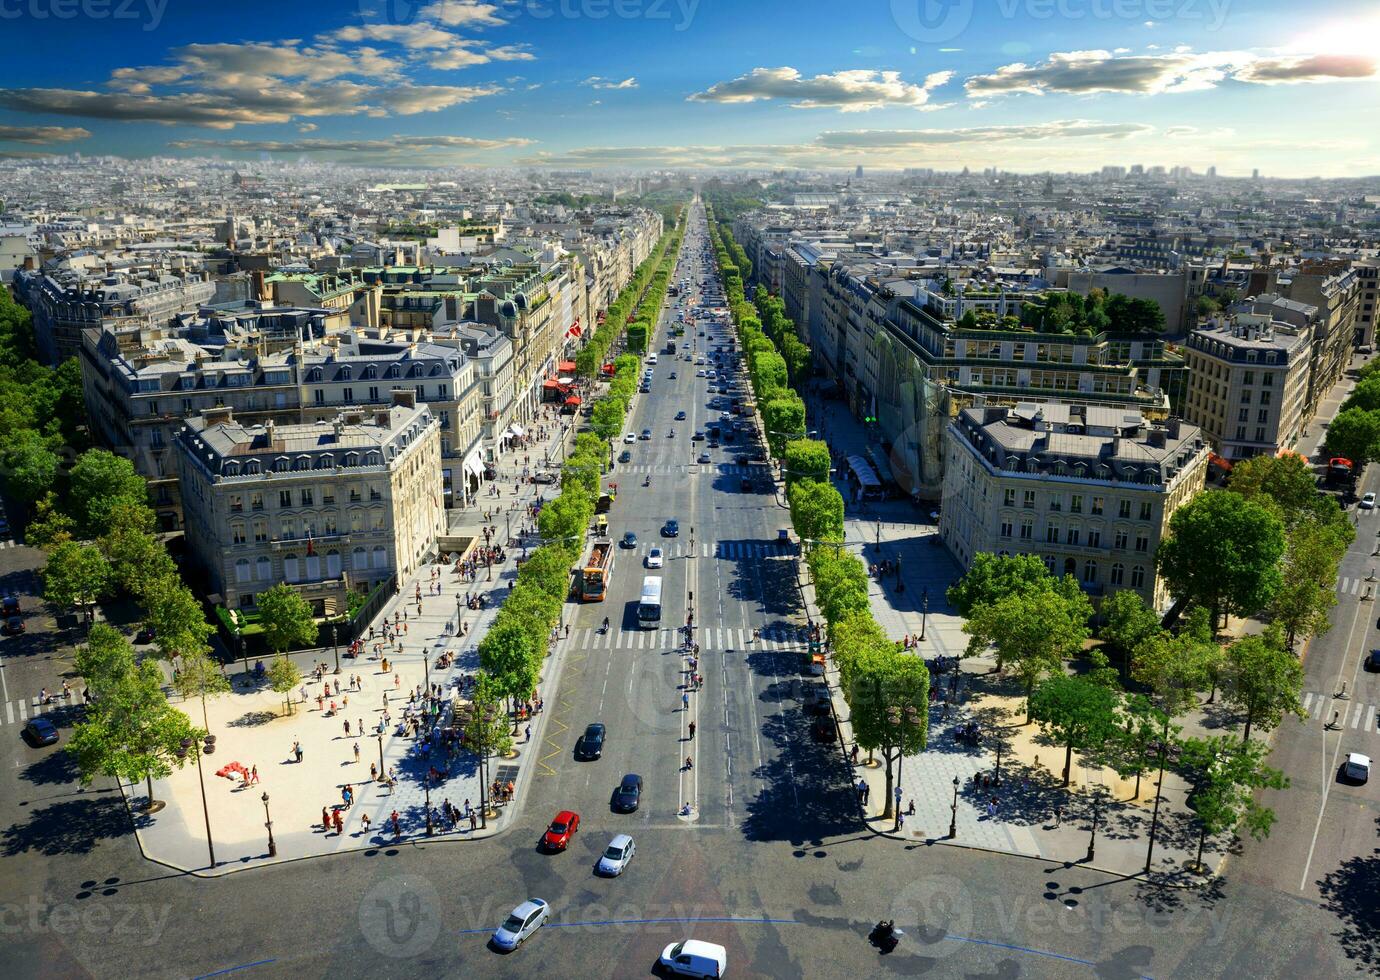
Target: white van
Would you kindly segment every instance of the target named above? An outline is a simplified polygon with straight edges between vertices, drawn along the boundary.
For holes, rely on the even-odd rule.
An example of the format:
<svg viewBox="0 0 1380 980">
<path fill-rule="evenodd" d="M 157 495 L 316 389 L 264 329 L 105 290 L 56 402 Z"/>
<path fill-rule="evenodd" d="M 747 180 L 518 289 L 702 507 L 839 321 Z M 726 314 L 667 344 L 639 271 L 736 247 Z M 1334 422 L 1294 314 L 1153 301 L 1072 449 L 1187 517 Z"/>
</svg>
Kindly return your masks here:
<svg viewBox="0 0 1380 980">
<path fill-rule="evenodd" d="M 659 961 L 661 965 L 677 975 L 699 978 L 722 978 L 726 973 L 726 951 L 723 946 L 698 940 L 687 940 L 680 943 L 670 944 L 664 949 Z"/>
<path fill-rule="evenodd" d="M 658 355 L 655 353 L 650 353 L 647 357 L 647 363 L 654 365 L 657 364 L 658 359 Z"/>
</svg>

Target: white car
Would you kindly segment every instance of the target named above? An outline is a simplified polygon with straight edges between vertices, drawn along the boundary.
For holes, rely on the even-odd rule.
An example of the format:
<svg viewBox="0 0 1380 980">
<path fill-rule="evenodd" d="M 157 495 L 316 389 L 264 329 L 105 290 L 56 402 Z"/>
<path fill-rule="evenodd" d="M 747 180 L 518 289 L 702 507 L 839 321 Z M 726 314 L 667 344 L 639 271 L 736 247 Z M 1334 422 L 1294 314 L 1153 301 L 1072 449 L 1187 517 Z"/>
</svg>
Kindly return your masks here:
<svg viewBox="0 0 1380 980">
<path fill-rule="evenodd" d="M 1373 492 L 1367 492 L 1361 499 L 1359 503 L 1359 508 L 1369 510 L 1374 508 L 1376 503 L 1376 494 Z"/>
<path fill-rule="evenodd" d="M 649 552 L 646 558 L 646 567 L 651 568 L 663 568 L 663 551 L 658 547 L 654 547 Z"/>
<path fill-rule="evenodd" d="M 677 975 L 700 978 L 718 978 L 723 976 L 726 970 L 726 951 L 724 946 L 692 939 L 666 946 L 659 959 L 660 965 Z"/>
<path fill-rule="evenodd" d="M 514 950 L 535 932 L 549 918 L 550 910 L 548 903 L 541 899 L 533 898 L 522 903 L 513 910 L 505 921 L 494 933 L 491 941 L 496 948 L 509 951 Z"/>
<path fill-rule="evenodd" d="M 636 442 L 638 437 L 633 433 L 627 433 L 624 437 L 624 442 L 628 444 L 632 444 Z"/>
<path fill-rule="evenodd" d="M 1371 761 L 1369 757 L 1356 753 L 1349 753 L 1342 768 L 1342 772 L 1345 778 L 1356 783 L 1364 783 L 1368 781 L 1369 772 Z"/>
<path fill-rule="evenodd" d="M 626 834 L 619 834 L 612 838 L 596 866 L 596 873 L 605 876 L 618 876 L 625 870 L 635 853 L 635 845 L 632 837 Z"/>
</svg>

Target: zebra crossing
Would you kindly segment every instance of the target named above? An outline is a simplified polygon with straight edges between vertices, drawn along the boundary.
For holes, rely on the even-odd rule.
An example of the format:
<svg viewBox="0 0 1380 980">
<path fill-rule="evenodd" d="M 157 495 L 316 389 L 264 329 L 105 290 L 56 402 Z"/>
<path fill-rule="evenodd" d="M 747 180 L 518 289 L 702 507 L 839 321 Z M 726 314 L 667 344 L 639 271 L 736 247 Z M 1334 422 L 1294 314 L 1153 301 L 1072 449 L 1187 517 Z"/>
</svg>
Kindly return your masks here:
<svg viewBox="0 0 1380 980">
<path fill-rule="evenodd" d="M 1326 721 L 1330 723 L 1334 711 L 1338 713 L 1337 728 L 1364 731 L 1375 731 L 1377 716 L 1377 706 L 1333 697 L 1329 695 L 1309 692 L 1302 696 L 1301 703 L 1305 713 L 1310 719 Z"/>
<path fill-rule="evenodd" d="M 695 628 L 695 641 L 700 644 L 701 652 L 714 651 L 760 649 L 772 651 L 796 651 L 805 649 L 806 642 L 802 630 L 784 627 L 763 630 L 760 639 L 753 640 L 751 627 L 702 627 Z M 662 650 L 677 647 L 683 643 L 683 635 L 678 628 L 638 629 L 612 629 L 606 633 L 597 628 L 573 629 L 570 639 L 577 649 L 601 649 Z"/>
<path fill-rule="evenodd" d="M 1380 583 L 1373 581 L 1368 582 L 1367 578 L 1359 577 L 1339 577 L 1336 592 L 1341 595 L 1357 596 L 1363 594 L 1368 585 L 1372 587 Z"/>
<path fill-rule="evenodd" d="M 31 719 L 53 711 L 82 703 L 82 690 L 74 687 L 71 691 L 71 697 L 65 701 L 60 698 L 46 705 L 41 705 L 37 696 L 27 699 L 17 699 L 4 702 L 4 712 L 0 716 L 0 725 L 22 725 Z"/>
<path fill-rule="evenodd" d="M 12 539 L 7 539 L 0 542 L 0 550 L 18 547 L 17 542 Z"/>
<path fill-rule="evenodd" d="M 684 474 L 688 471 L 711 472 L 722 475 L 741 476 L 760 476 L 767 472 L 763 464 L 706 463 L 621 464 L 613 472 L 615 476 L 620 473 L 626 474 L 671 476 Z"/>
<path fill-rule="evenodd" d="M 734 560 L 785 557 L 794 554 L 791 545 L 777 542 L 764 543 L 758 542 L 705 542 L 698 543 L 697 550 L 700 557 Z M 690 557 L 691 551 L 688 538 L 665 538 L 641 542 L 632 552 L 644 559 L 653 548 L 659 548 L 665 561 Z"/>
</svg>

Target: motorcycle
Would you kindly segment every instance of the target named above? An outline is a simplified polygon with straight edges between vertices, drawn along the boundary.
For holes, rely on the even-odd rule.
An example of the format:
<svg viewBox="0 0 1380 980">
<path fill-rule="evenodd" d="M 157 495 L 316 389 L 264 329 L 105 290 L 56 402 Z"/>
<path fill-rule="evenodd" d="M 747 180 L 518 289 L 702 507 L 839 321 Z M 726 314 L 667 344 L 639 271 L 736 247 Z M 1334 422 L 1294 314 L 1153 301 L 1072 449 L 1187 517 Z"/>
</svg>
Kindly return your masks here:
<svg viewBox="0 0 1380 980">
<path fill-rule="evenodd" d="M 868 937 L 870 943 L 877 948 L 884 954 L 889 953 L 895 949 L 900 938 L 904 936 L 903 931 L 895 928 L 894 921 L 879 921 L 873 928 Z"/>
</svg>

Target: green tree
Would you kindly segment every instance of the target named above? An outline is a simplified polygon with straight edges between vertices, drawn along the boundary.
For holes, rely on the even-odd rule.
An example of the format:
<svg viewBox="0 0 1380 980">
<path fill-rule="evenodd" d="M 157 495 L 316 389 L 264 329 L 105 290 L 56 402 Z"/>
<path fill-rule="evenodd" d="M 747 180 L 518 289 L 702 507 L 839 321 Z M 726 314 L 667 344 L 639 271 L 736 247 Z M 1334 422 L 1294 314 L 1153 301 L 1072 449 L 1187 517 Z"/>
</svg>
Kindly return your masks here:
<svg viewBox="0 0 1380 980">
<path fill-rule="evenodd" d="M 285 697 L 286 710 L 289 715 L 294 713 L 294 703 L 291 696 L 292 690 L 301 682 L 302 674 L 298 666 L 283 653 L 279 651 L 273 658 L 267 671 L 267 676 L 270 688 Z"/>
<path fill-rule="evenodd" d="M 1330 610 L 1337 604 L 1336 589 L 1338 566 L 1354 537 L 1354 531 L 1348 522 L 1327 522 L 1311 517 L 1295 524 L 1288 533 L 1287 551 L 1284 559 L 1281 584 L 1270 606 L 1271 620 L 1284 631 L 1284 644 L 1292 652 L 1298 638 L 1321 635 L 1331 628 Z"/>
<path fill-rule="evenodd" d="M 178 570 L 163 544 L 150 530 L 146 530 L 133 521 L 121 520 L 117 515 L 108 534 L 99 539 L 98 544 L 111 566 L 114 581 L 134 597 L 143 600 L 156 583 L 177 578 Z M 147 507 L 125 503 L 112 509 L 112 515 L 126 514 L 130 517 L 141 514 L 154 515 Z"/>
<path fill-rule="evenodd" d="M 761 406 L 763 420 L 768 432 L 768 442 L 773 456 L 780 458 L 784 452 L 786 443 L 794 434 L 798 435 L 804 433 L 806 424 L 805 406 L 798 396 L 791 392 L 784 397 L 772 397 Z"/>
<path fill-rule="evenodd" d="M 999 671 L 1010 663 L 1024 684 L 1027 697 L 1027 723 L 1030 719 L 1029 697 L 1035 686 L 1047 675 L 1061 669 L 1063 662 L 1078 653 L 1089 634 L 1087 622 L 1092 613 L 1091 604 L 1070 576 L 1043 590 L 1011 594 L 976 609 L 962 628 L 971 636 L 965 655 L 976 655 L 989 645 L 995 647 Z"/>
<path fill-rule="evenodd" d="M 475 683 L 471 696 L 472 711 L 468 715 L 464 727 L 465 745 L 468 749 L 485 758 L 491 755 L 506 755 L 512 749 L 512 741 L 502 703 L 505 696 L 500 685 L 486 672 L 480 671 L 476 676 Z"/>
<path fill-rule="evenodd" d="M 511 702 L 530 695 L 535 686 L 544 647 L 534 646 L 531 632 L 514 619 L 497 621 L 477 646 L 481 668 L 489 675 L 498 691 Z"/>
<path fill-rule="evenodd" d="M 611 398 L 600 398 L 593 403 L 590 424 L 593 430 L 597 435 L 606 440 L 614 439 L 621 433 L 624 423 L 626 406 Z"/>
<path fill-rule="evenodd" d="M 978 606 L 992 603 L 1008 595 L 1036 588 L 1047 588 L 1052 579 L 1049 572 L 1039 557 L 1032 554 L 1000 556 L 984 552 L 975 554 L 967 572 L 945 592 L 947 601 L 963 617 L 969 617 Z"/>
<path fill-rule="evenodd" d="M 1128 672 L 1132 654 L 1142 642 L 1159 631 L 1161 627 L 1158 615 L 1146 605 L 1140 593 L 1134 590 L 1124 589 L 1115 592 L 1103 600 L 1100 610 L 1105 620 L 1100 632 L 1102 638 L 1117 652 L 1124 672 Z"/>
<path fill-rule="evenodd" d="M 571 582 L 571 561 L 567 550 L 544 545 L 531 552 L 519 571 L 517 581 L 519 585 L 530 584 L 556 599 L 563 600 L 568 594 Z"/>
<path fill-rule="evenodd" d="M 110 566 L 96 546 L 79 544 L 73 541 L 65 541 L 52 550 L 42 573 L 44 584 L 44 598 L 55 606 L 78 608 L 89 615 L 94 604 L 109 593 L 112 578 Z"/>
<path fill-rule="evenodd" d="M 1045 735 L 1066 749 L 1062 785 L 1069 786 L 1073 752 L 1101 746 L 1116 734 L 1116 714 L 1119 698 L 1115 692 L 1102 685 L 1081 677 L 1059 674 L 1040 683 L 1029 695 L 1028 717 L 1037 722 Z"/>
<path fill-rule="evenodd" d="M 1244 714 L 1243 741 L 1248 740 L 1253 726 L 1269 731 L 1278 726 L 1286 713 L 1306 718 L 1300 700 L 1304 676 L 1303 666 L 1291 652 L 1277 648 L 1258 635 L 1248 635 L 1227 647 L 1223 672 L 1224 700 Z"/>
<path fill-rule="evenodd" d="M 289 649 L 308 645 L 314 642 L 319 634 L 310 603 L 294 589 L 284 583 L 279 583 L 260 593 L 256 600 L 263 634 L 265 641 L 274 652 L 280 654 Z"/>
<path fill-rule="evenodd" d="M 819 440 L 809 439 L 795 439 L 787 442 L 782 467 L 783 476 L 788 487 L 794 482 L 805 479 L 828 483 L 831 460 L 827 444 Z"/>
<path fill-rule="evenodd" d="M 200 701 L 203 714 L 203 727 L 209 730 L 206 706 L 206 697 L 230 691 L 230 683 L 225 677 L 220 666 L 204 652 L 194 652 L 182 656 L 173 677 L 173 689 L 185 699 L 195 698 Z"/>
<path fill-rule="evenodd" d="M 112 509 L 121 501 L 147 504 L 147 489 L 144 479 L 138 475 L 130 461 L 103 449 L 91 449 L 82 454 L 73 466 L 70 476 L 71 496 L 78 521 L 88 534 L 96 536 L 106 533 L 110 530 Z"/>
<path fill-rule="evenodd" d="M 1170 732 L 1169 718 L 1144 694 L 1131 694 L 1124 699 L 1114 735 L 1109 739 L 1107 759 L 1122 778 L 1136 778 L 1132 799 L 1139 799 L 1142 777 L 1157 763 L 1159 741 L 1167 736 L 1173 738 L 1179 729 Z"/>
<path fill-rule="evenodd" d="M 1286 526 L 1290 526 L 1300 517 L 1314 512 L 1320 501 L 1315 474 L 1307 461 L 1295 453 L 1286 453 L 1281 455 L 1260 455 L 1235 463 L 1231 473 L 1229 489 L 1247 499 L 1259 502 L 1266 499 L 1274 504 Z"/>
<path fill-rule="evenodd" d="M 187 587 L 177 578 L 168 576 L 149 584 L 144 594 L 146 621 L 152 628 L 162 656 L 169 660 L 190 655 L 203 654 L 209 650 L 208 642 L 215 629 L 206 620 L 201 604 Z"/>
<path fill-rule="evenodd" d="M 56 493 L 48 492 L 37 501 L 34 510 L 34 515 L 26 526 L 26 543 L 32 547 L 52 547 L 71 540 L 76 529 L 75 522 L 59 507 Z"/>
<path fill-rule="evenodd" d="M 1186 625 L 1177 635 L 1161 631 L 1145 639 L 1136 649 L 1132 665 L 1132 677 L 1151 688 L 1167 717 L 1178 717 L 1196 705 L 1196 695 L 1209 687 L 1211 665 L 1215 656 L 1216 646 L 1206 610 L 1194 609 L 1189 614 Z"/>
<path fill-rule="evenodd" d="M 1283 790 L 1289 786 L 1289 780 L 1280 772 L 1264 765 L 1269 749 L 1264 743 L 1248 740 L 1239 742 L 1228 735 L 1187 739 L 1182 742 L 1180 763 L 1192 786 L 1187 801 L 1198 817 L 1199 839 L 1195 863 L 1201 867 L 1206 838 L 1243 828 L 1256 840 L 1267 838 L 1276 818 L 1274 811 L 1256 802 L 1256 792 L 1263 789 Z"/>
<path fill-rule="evenodd" d="M 53 436 L 45 436 L 34 430 L 25 429 L 10 434 L 3 456 L 5 471 L 5 489 L 9 496 L 30 505 L 52 490 L 57 476 L 60 460 L 55 450 L 60 448 L 61 440 Z"/>
<path fill-rule="evenodd" d="M 1272 509 L 1228 491 L 1209 489 L 1175 511 L 1169 524 L 1170 536 L 1160 544 L 1156 560 L 1173 594 L 1209 609 L 1214 630 L 1225 614 L 1252 615 L 1269 604 L 1279 587 L 1281 579 L 1279 563 L 1286 547 L 1282 523 Z"/>
<path fill-rule="evenodd" d="M 1368 376 L 1357 381 L 1352 391 L 1342 405 L 1341 410 L 1356 408 L 1368 412 L 1374 412 L 1380 409 L 1380 377 Z"/>
<path fill-rule="evenodd" d="M 840 493 L 830 484 L 806 480 L 788 484 L 787 495 L 793 526 L 799 536 L 812 542 L 825 541 L 842 541 L 844 537 L 844 502 Z"/>
<path fill-rule="evenodd" d="M 853 657 L 844 691 L 849 706 L 854 735 L 859 745 L 869 751 L 880 750 L 886 766 L 885 808 L 883 818 L 893 816 L 894 763 L 901 757 L 922 752 L 927 743 L 929 673 L 922 658 L 900 653 L 890 641 L 882 643 L 874 642 Z"/>
<path fill-rule="evenodd" d="M 1326 441 L 1326 450 L 1329 455 L 1348 458 L 1360 467 L 1380 458 L 1380 412 L 1370 412 L 1353 407 L 1338 412 L 1329 425 Z"/>
<path fill-rule="evenodd" d="M 95 700 L 99 700 L 117 687 L 131 675 L 136 662 L 133 648 L 127 639 L 119 630 L 104 623 L 95 623 L 90 630 L 85 644 L 77 648 L 74 660 L 74 670 L 85 680 L 87 688 Z"/>
<path fill-rule="evenodd" d="M 68 744 L 68 750 L 76 760 L 82 785 L 88 785 L 99 775 L 135 782 L 146 780 L 149 810 L 158 808 L 151 783 L 154 778 L 165 778 L 186 762 L 177 755 L 184 739 L 202 737 L 205 733 L 193 727 L 186 715 L 170 706 L 162 690 L 163 676 L 156 662 L 146 661 L 131 668 L 123 678 L 111 682 L 98 699 L 86 708 L 86 720 L 78 724 Z"/>
</svg>

